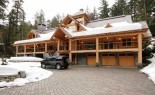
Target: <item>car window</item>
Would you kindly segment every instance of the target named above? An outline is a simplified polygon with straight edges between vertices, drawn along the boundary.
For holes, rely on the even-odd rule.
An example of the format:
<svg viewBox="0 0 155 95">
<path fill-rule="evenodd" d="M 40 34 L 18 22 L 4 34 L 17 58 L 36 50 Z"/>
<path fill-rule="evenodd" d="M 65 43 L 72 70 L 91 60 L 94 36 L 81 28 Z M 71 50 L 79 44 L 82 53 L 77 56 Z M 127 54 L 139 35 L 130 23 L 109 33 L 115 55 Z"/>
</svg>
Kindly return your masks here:
<svg viewBox="0 0 155 95">
<path fill-rule="evenodd" d="M 55 58 L 51 58 L 50 61 L 56 61 L 56 59 Z"/>
</svg>

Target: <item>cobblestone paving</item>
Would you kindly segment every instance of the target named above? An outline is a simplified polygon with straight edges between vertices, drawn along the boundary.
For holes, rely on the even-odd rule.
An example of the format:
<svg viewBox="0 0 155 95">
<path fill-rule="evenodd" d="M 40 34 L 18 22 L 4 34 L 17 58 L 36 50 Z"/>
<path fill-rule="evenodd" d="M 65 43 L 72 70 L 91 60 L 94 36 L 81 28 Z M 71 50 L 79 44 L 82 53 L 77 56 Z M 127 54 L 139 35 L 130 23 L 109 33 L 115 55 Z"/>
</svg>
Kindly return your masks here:
<svg viewBox="0 0 155 95">
<path fill-rule="evenodd" d="M 19 87 L 13 87 L 2 89 L 0 89 L 0 95 L 155 95 L 155 85 L 151 82 L 153 81 L 148 80 L 146 75 L 139 72 L 139 70 L 131 68 L 130 69 L 126 68 L 108 67 L 100 67 L 80 66 L 70 66 L 68 70 L 47 69 L 53 72 L 53 74 L 50 78 L 40 81 L 33 83 L 26 84 L 25 86 Z"/>
</svg>

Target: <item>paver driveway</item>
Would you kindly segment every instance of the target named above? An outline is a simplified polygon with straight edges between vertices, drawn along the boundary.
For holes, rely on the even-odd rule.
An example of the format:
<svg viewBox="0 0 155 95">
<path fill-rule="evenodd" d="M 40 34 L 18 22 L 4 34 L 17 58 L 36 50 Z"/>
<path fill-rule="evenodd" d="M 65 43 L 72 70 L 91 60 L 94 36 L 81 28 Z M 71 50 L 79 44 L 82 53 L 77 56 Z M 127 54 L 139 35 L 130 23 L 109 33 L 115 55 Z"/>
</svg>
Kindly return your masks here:
<svg viewBox="0 0 155 95">
<path fill-rule="evenodd" d="M 25 86 L 19 87 L 13 87 L 4 89 L 0 89 L 0 95 L 155 95 L 155 85 L 149 80 L 148 80 L 146 75 L 142 74 L 136 69 L 117 68 L 115 67 L 100 67 L 80 66 L 72 66 L 67 70 L 62 70 L 50 69 L 53 73 L 53 75 L 49 78 L 38 82 L 26 84 Z"/>
</svg>

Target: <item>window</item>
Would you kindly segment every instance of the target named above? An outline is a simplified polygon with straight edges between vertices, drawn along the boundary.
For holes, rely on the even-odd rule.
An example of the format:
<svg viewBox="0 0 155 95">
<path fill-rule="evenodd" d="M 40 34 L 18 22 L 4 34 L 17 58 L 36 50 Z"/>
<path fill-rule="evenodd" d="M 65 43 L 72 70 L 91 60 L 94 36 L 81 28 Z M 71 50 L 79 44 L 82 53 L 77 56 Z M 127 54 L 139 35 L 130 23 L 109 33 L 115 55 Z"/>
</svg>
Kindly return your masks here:
<svg viewBox="0 0 155 95">
<path fill-rule="evenodd" d="M 113 43 L 111 41 L 109 44 L 109 49 L 113 49 Z"/>
<path fill-rule="evenodd" d="M 56 61 L 56 59 L 55 58 L 51 58 L 50 61 Z"/>
<path fill-rule="evenodd" d="M 131 39 L 127 39 L 127 46 L 131 46 Z"/>
<path fill-rule="evenodd" d="M 108 49 L 108 42 L 104 42 L 104 49 Z"/>
<path fill-rule="evenodd" d="M 104 42 L 104 49 L 113 49 L 113 42 Z"/>
<path fill-rule="evenodd" d="M 131 39 L 129 38 L 127 39 L 122 39 L 122 46 L 131 46 Z"/>
</svg>

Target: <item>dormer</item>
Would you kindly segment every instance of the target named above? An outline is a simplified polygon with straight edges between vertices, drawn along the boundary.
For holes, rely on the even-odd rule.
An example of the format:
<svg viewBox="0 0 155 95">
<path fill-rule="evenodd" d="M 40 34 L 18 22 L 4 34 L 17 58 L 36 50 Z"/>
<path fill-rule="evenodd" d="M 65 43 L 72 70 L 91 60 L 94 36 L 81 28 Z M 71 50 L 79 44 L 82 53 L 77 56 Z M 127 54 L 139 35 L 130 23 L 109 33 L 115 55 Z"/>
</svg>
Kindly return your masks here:
<svg viewBox="0 0 155 95">
<path fill-rule="evenodd" d="M 81 23 L 81 24 L 86 25 L 87 22 L 89 22 L 89 18 L 87 14 L 85 13 L 83 9 L 79 9 L 81 10 L 76 13 L 72 15 L 74 19 L 75 19 Z"/>
<path fill-rule="evenodd" d="M 35 30 L 31 30 L 27 35 L 27 39 L 31 39 L 39 37 L 39 35 Z"/>
<path fill-rule="evenodd" d="M 113 26 L 109 23 L 105 26 L 105 28 L 109 28 Z"/>
</svg>

